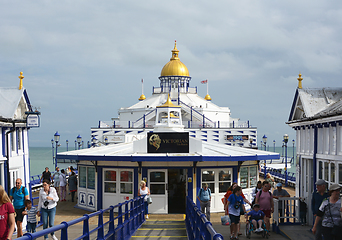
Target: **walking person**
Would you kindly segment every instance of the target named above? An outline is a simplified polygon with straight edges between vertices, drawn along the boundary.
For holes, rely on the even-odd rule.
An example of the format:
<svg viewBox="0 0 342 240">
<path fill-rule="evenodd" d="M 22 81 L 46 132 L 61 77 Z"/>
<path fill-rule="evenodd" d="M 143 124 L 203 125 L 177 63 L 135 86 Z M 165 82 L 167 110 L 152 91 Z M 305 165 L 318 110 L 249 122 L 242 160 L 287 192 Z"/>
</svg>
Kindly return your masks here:
<svg viewBox="0 0 342 240">
<path fill-rule="evenodd" d="M 240 222 L 240 208 L 242 205 L 242 208 L 245 215 L 246 211 L 243 203 L 243 199 L 241 195 L 242 191 L 242 189 L 240 186 L 236 186 L 233 190 L 233 194 L 230 195 L 227 202 L 230 220 L 231 220 L 231 235 L 230 239 L 238 239 L 238 226 Z"/>
<path fill-rule="evenodd" d="M 338 240 L 342 239 L 342 222 L 341 213 L 342 211 L 340 195 L 340 191 L 342 187 L 338 184 L 331 184 L 329 193 L 330 197 L 322 202 L 321 206 L 319 208 L 318 213 L 317 211 L 315 222 L 311 232 L 316 233 L 318 224 L 321 222 L 322 226 L 322 232 L 324 239 L 333 240 Z"/>
<path fill-rule="evenodd" d="M 59 201 L 59 198 L 55 189 L 56 188 L 50 187 L 51 183 L 48 179 L 44 179 L 43 182 L 43 189 L 40 190 L 39 195 L 38 212 L 38 216 L 42 216 L 43 225 L 43 229 L 47 229 L 48 227 L 52 227 L 54 226 L 54 222 L 56 211 L 57 202 Z M 54 233 L 52 231 L 51 236 L 53 240 L 58 240 Z M 48 239 L 48 234 L 44 235 L 44 239 Z"/>
<path fill-rule="evenodd" d="M 146 182 L 142 180 L 140 183 L 140 188 L 138 192 L 138 196 L 142 196 L 145 195 L 144 199 L 145 211 L 145 219 L 148 219 L 149 218 L 148 211 L 148 206 L 147 199 L 150 195 L 150 191 L 148 187 L 146 186 Z"/>
<path fill-rule="evenodd" d="M 324 199 L 328 198 L 329 196 L 329 194 L 326 187 L 326 183 L 324 180 L 320 179 L 315 182 L 317 191 L 314 191 L 312 195 L 311 204 L 311 208 L 314 218 L 314 224 L 316 221 L 317 214 L 322 203 Z M 315 234 L 315 240 L 322 240 L 322 218 L 320 218 L 318 222 L 317 222 Z"/>
<path fill-rule="evenodd" d="M 68 181 L 69 190 L 71 194 L 71 197 L 73 203 L 75 199 L 75 194 L 77 191 L 77 177 L 75 173 L 76 172 L 71 172 L 73 173 L 69 176 Z"/>
<path fill-rule="evenodd" d="M 25 209 L 25 203 L 24 205 L 25 200 L 30 198 L 29 197 L 28 190 L 27 191 L 26 187 L 22 186 L 22 181 L 20 178 L 16 179 L 16 187 L 13 187 L 10 191 L 10 198 L 11 202 L 13 199 L 13 205 L 16 213 L 15 220 L 17 227 L 17 237 L 19 237 L 23 236 L 22 223 L 23 219 L 23 215 L 22 213 Z"/>
<path fill-rule="evenodd" d="M 270 186 L 269 182 L 265 181 L 263 183 L 263 188 L 256 196 L 256 204 L 259 204 L 261 210 L 265 213 L 265 220 L 266 228 L 269 232 L 270 230 L 270 223 L 271 213 L 275 212 L 274 211 L 274 205 L 273 196 L 271 192 L 268 190 L 270 190 Z"/>
<path fill-rule="evenodd" d="M 15 227 L 15 222 L 14 209 L 10 199 L 7 194 L 2 185 L 0 185 L 0 240 L 5 240 L 12 239 L 12 237 Z"/>
<path fill-rule="evenodd" d="M 66 201 L 66 188 L 67 182 L 65 172 L 64 168 L 63 170 L 62 168 L 61 173 L 59 176 L 60 186 L 60 197 L 61 201 Z"/>
<path fill-rule="evenodd" d="M 44 179 L 46 179 L 50 181 L 51 182 L 52 182 L 51 173 L 52 172 L 50 172 L 48 167 L 46 167 L 44 172 L 43 172 L 41 177 L 40 182 L 43 182 Z"/>
<path fill-rule="evenodd" d="M 257 193 L 262 190 L 262 183 L 260 180 L 257 182 L 257 186 L 254 188 L 252 193 L 251 194 L 253 199 L 252 201 L 252 205 L 256 204 L 255 203 L 255 198 Z"/>
<path fill-rule="evenodd" d="M 29 233 L 33 233 L 36 232 L 36 227 L 37 223 L 36 216 L 38 212 L 36 208 L 32 206 L 32 204 L 31 200 L 27 199 L 29 200 L 25 200 L 25 211 L 23 211 L 23 215 L 27 215 L 27 230 Z"/>
<path fill-rule="evenodd" d="M 282 183 L 278 183 L 276 184 L 276 188 L 273 192 L 273 198 L 278 199 L 284 197 L 290 197 L 290 194 L 284 189 L 282 189 Z M 284 200 L 280 200 L 279 202 L 278 200 L 278 211 L 280 218 L 280 223 L 284 223 L 284 218 L 281 218 L 285 215 L 282 213 L 286 210 L 283 211 L 283 205 L 286 206 L 286 203 L 285 205 Z"/>
<path fill-rule="evenodd" d="M 205 213 L 208 221 L 210 221 L 210 212 L 211 194 L 211 190 L 208 188 L 208 184 L 203 182 L 202 187 L 198 193 L 198 195 L 197 197 L 200 203 L 200 206 L 202 213 Z"/>
<path fill-rule="evenodd" d="M 60 171 L 59 167 L 56 167 L 56 171 L 53 175 L 52 178 L 54 182 L 53 182 L 54 184 L 54 188 L 56 189 L 58 196 L 59 194 L 60 181 L 59 177 L 60 175 L 59 169 Z"/>
</svg>

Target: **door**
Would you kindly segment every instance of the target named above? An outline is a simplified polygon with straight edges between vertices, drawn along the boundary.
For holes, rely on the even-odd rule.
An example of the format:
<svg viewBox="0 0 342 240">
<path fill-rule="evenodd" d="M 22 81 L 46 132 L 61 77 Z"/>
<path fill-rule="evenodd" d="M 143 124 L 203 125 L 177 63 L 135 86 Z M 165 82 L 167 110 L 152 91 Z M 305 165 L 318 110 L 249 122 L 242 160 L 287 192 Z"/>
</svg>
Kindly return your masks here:
<svg viewBox="0 0 342 240">
<path fill-rule="evenodd" d="M 183 214 L 185 213 L 186 199 L 186 194 L 187 190 L 186 188 L 187 170 L 185 169 L 169 169 L 168 172 L 168 213 Z"/>
<path fill-rule="evenodd" d="M 148 170 L 148 185 L 153 202 L 154 203 L 150 204 L 148 209 L 149 213 L 168 213 L 168 199 L 167 180 L 168 178 L 167 169 L 160 169 L 156 170 L 150 169 L 152 170 Z"/>
</svg>

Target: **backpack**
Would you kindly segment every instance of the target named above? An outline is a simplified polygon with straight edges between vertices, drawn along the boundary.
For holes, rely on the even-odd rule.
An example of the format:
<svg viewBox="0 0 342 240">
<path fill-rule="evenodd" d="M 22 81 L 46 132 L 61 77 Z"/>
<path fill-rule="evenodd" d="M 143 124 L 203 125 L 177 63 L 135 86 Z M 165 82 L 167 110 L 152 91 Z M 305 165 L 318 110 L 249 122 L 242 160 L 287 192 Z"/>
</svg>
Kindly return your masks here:
<svg viewBox="0 0 342 240">
<path fill-rule="evenodd" d="M 256 195 L 252 202 L 252 208 L 255 203 L 257 197 Z M 262 190 L 260 190 L 259 193 L 259 198 L 260 198 Z M 271 197 L 271 192 L 268 191 L 268 192 L 270 195 Z M 256 191 L 257 191 L 257 190 L 256 189 Z"/>
<path fill-rule="evenodd" d="M 14 191 L 16 187 L 14 187 L 10 190 L 11 194 L 9 194 L 13 196 L 14 192 Z M 25 186 L 22 186 L 22 192 L 24 195 L 25 197 Z"/>
<path fill-rule="evenodd" d="M 203 187 L 202 189 L 201 187 L 199 194 L 199 196 L 202 196 Z M 209 194 L 209 196 L 211 196 L 211 192 L 210 188 L 208 188 Z"/>
</svg>

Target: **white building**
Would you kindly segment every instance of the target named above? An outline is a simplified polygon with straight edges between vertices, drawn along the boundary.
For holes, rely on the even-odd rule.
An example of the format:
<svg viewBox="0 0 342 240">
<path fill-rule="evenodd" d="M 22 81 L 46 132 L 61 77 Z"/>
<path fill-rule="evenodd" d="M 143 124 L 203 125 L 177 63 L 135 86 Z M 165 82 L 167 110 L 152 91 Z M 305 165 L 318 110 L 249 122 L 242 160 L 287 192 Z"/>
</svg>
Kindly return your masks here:
<svg viewBox="0 0 342 240">
<path fill-rule="evenodd" d="M 328 182 L 328 187 L 334 183 L 342 184 L 342 88 L 328 88 L 316 89 L 302 88 L 301 82 L 303 79 L 299 73 L 299 84 L 296 90 L 295 95 L 290 114 L 287 124 L 296 130 L 297 167 L 296 186 L 296 196 L 305 197 L 310 209 L 311 195 L 315 188 L 314 182 L 319 179 L 323 179 Z M 310 214 L 310 221 L 312 221 L 312 215 Z"/>
<path fill-rule="evenodd" d="M 246 122 L 242 124 L 230 117 L 230 110 L 226 107 L 219 107 L 212 103 L 209 94 L 204 98 L 198 97 L 196 89 L 189 86 L 191 78 L 186 67 L 178 58 L 178 51 L 175 44 L 170 61 L 163 67 L 160 78 L 160 87 L 154 88 L 152 96 L 147 98 L 142 94 L 138 103 L 130 107 L 119 109 L 119 118 L 107 123 L 101 121 L 98 128 L 92 128 L 92 136 L 97 141 L 92 148 L 66 152 L 57 154 L 58 161 L 75 160 L 78 164 L 79 182 L 77 206 L 95 211 L 137 196 L 140 180 L 145 180 L 150 189 L 153 202 L 149 207 L 149 213 L 185 213 L 185 204 L 187 195 L 195 201 L 202 183 L 208 183 L 212 193 L 211 212 L 223 212 L 222 198 L 231 184 L 236 181 L 242 188 L 245 194 L 250 199 L 251 190 L 255 187 L 258 180 L 258 164 L 260 160 L 280 158 L 277 153 L 256 150 L 257 136 L 257 130 Z"/>
<path fill-rule="evenodd" d="M 0 135 L 1 133 L 0 142 L 0 183 L 7 191 L 11 188 L 15 186 L 15 180 L 20 177 L 23 181 L 23 185 L 29 189 L 30 173 L 29 148 L 29 139 L 28 132 L 31 127 L 39 127 L 39 112 L 33 112 L 26 89 L 23 88 L 22 84 L 22 80 L 24 77 L 21 72 L 19 77 L 20 81 L 19 88 L 0 88 Z"/>
</svg>

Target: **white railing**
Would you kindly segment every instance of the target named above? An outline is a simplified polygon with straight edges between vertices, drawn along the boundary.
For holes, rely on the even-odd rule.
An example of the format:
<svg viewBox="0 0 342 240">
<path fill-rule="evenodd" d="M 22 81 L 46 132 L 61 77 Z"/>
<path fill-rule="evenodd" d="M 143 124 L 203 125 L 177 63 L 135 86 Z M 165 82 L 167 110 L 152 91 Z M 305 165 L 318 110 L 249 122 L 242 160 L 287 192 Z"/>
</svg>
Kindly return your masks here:
<svg viewBox="0 0 342 240">
<path fill-rule="evenodd" d="M 300 200 L 298 197 L 282 197 L 278 199 L 274 199 L 274 207 L 273 220 L 277 227 L 278 225 L 279 227 L 279 223 L 284 223 L 282 222 L 289 223 L 296 223 L 300 222 L 300 214 L 299 210 Z M 279 209 L 280 206 L 280 211 Z"/>
</svg>

